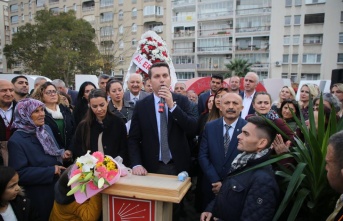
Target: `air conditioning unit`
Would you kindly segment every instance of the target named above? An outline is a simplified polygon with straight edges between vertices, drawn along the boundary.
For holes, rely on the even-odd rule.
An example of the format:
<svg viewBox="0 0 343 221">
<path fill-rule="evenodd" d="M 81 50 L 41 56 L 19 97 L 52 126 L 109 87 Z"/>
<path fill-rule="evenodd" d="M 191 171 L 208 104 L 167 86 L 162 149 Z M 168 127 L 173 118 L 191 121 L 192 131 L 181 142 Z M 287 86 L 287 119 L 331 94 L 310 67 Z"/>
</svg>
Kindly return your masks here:
<svg viewBox="0 0 343 221">
<path fill-rule="evenodd" d="M 282 65 L 282 62 L 280 61 L 276 61 L 275 64 L 278 68 L 279 67 Z"/>
</svg>

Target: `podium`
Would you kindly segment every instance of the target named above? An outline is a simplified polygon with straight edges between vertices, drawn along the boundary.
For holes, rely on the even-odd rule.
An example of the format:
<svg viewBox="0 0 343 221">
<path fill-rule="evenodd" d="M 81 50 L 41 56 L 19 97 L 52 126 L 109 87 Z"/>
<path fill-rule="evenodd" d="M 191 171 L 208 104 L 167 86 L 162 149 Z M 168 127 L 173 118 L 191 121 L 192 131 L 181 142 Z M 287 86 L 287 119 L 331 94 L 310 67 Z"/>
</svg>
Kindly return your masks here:
<svg viewBox="0 0 343 221">
<path fill-rule="evenodd" d="M 121 177 L 118 182 L 102 191 L 103 221 L 119 221 L 123 220 L 146 221 L 172 221 L 172 207 L 173 203 L 179 203 L 187 192 L 191 185 L 190 178 L 187 178 L 184 182 L 178 181 L 177 176 L 166 175 L 149 173 L 148 175 L 144 176 L 129 175 L 125 177 Z"/>
</svg>

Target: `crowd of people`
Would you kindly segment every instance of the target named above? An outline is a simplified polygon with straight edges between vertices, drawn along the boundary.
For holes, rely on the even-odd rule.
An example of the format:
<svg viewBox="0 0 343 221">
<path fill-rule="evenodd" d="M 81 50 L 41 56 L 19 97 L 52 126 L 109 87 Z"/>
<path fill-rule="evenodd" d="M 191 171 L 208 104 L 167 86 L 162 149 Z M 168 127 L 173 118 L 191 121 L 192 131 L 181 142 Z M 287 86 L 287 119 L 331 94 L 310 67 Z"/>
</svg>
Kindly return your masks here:
<svg viewBox="0 0 343 221">
<path fill-rule="evenodd" d="M 97 86 L 86 80 L 77 91 L 69 89 L 62 80 L 58 79 L 49 82 L 39 76 L 34 83 L 34 90 L 29 93 L 28 79 L 24 76 L 18 76 L 9 81 L 0 79 L 0 140 L 1 148 L 0 157 L 0 220 L 53 220 L 99 220 L 101 216 L 101 198 L 99 194 L 92 197 L 83 204 L 77 204 L 73 196 L 65 196 L 70 189 L 67 185 L 69 173 L 75 159 L 91 151 L 99 151 L 114 158 L 120 156 L 126 166 L 131 167 L 133 175 L 143 176 L 149 173 L 176 175 L 183 171 L 188 171 L 192 177 L 195 200 L 194 208 L 201 214 L 200 221 L 208 221 L 215 217 L 221 220 L 272 220 L 280 200 L 280 192 L 271 165 L 244 172 L 250 168 L 269 159 L 270 155 L 281 154 L 289 151 L 291 144 L 299 133 L 294 116 L 308 120 L 311 110 L 318 119 L 319 100 L 322 95 L 325 116 L 328 122 L 332 107 L 337 112 L 337 119 L 343 116 L 343 83 L 333 84 L 330 93 L 321 93 L 317 85 L 305 84 L 299 89 L 300 99 L 296 100 L 296 91 L 290 86 L 282 87 L 277 100 L 273 102 L 270 93 L 255 91 L 260 79 L 255 72 L 248 72 L 244 78 L 244 89 L 240 91 L 240 77 L 231 76 L 228 88 L 223 87 L 223 77 L 219 75 L 212 75 L 208 90 L 199 96 L 192 90 L 187 91 L 184 83 L 178 81 L 172 91 L 169 65 L 160 61 L 150 67 L 147 80 L 138 74 L 131 74 L 127 80 L 128 90 L 124 91 L 123 82 L 114 79 L 107 75 L 99 75 Z M 335 159 L 343 159 L 343 135 L 341 131 L 329 140 L 328 161 L 328 179 L 333 188 L 343 194 L 343 184 L 336 184 L 343 179 L 343 174 L 339 172 L 339 177 L 332 176 L 337 169 L 342 169 L 341 163 L 337 164 Z M 182 220 L 183 202 L 173 206 L 173 220 Z M 331 220 L 343 215 L 342 207 Z M 270 122 L 284 132 L 279 135 Z"/>
</svg>

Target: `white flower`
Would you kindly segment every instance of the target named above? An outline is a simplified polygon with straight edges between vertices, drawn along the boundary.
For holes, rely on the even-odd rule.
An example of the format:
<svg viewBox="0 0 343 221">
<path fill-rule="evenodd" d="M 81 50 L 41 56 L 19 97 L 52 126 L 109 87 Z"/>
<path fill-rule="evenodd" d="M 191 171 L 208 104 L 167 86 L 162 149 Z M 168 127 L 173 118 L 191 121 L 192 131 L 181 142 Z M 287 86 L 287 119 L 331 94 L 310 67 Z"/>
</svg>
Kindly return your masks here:
<svg viewBox="0 0 343 221">
<path fill-rule="evenodd" d="M 86 153 L 85 155 L 78 158 L 76 162 L 82 164 L 82 172 L 90 172 L 90 169 L 94 168 L 98 160 L 94 156 L 90 155 L 90 151 L 87 151 L 87 155 Z"/>
<path fill-rule="evenodd" d="M 153 51 L 152 49 L 152 54 L 155 55 L 159 53 L 160 52 L 156 49 L 154 49 Z"/>
</svg>

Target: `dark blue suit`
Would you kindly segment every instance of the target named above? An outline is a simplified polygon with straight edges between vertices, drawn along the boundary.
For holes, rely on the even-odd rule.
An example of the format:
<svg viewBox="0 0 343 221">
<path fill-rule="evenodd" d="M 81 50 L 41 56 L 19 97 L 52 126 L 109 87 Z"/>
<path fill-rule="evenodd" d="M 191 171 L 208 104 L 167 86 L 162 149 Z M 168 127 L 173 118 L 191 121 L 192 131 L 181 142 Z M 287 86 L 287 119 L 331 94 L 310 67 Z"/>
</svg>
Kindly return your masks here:
<svg viewBox="0 0 343 221">
<path fill-rule="evenodd" d="M 210 95 L 210 90 L 208 91 L 203 93 L 199 96 L 198 101 L 198 111 L 199 117 L 204 110 L 205 110 L 206 102 Z"/>
<path fill-rule="evenodd" d="M 133 113 L 129 134 L 128 147 L 130 159 L 132 166 L 140 165 L 144 166 L 147 171 L 151 173 L 156 173 L 159 165 L 159 156 L 160 148 L 155 108 L 154 97 L 152 93 L 142 100 L 137 101 Z M 193 115 L 190 102 L 187 97 L 173 93 L 173 99 L 177 105 L 173 112 L 168 111 L 168 142 L 173 161 L 178 172 L 185 171 L 189 171 L 191 161 L 190 150 L 188 143 L 187 135 L 193 136 L 196 132 L 197 126 L 196 116 Z"/>
<path fill-rule="evenodd" d="M 68 89 L 67 93 L 71 98 L 73 107 L 74 106 L 75 106 L 77 101 L 78 91 L 73 90 L 69 89 Z"/>
<path fill-rule="evenodd" d="M 199 152 L 199 156 L 198 160 L 204 174 L 204 180 L 203 178 L 202 188 L 204 196 L 204 207 L 212 200 L 213 200 L 215 196 L 212 191 L 212 183 L 224 180 L 228 173 L 232 162 L 239 153 L 237 148 L 238 142 L 237 136 L 241 133 L 241 129 L 245 126 L 247 122 L 244 119 L 238 118 L 229 146 L 228 151 L 225 158 L 224 149 L 223 126 L 223 118 L 219 118 L 206 124 L 203 134 Z"/>
<path fill-rule="evenodd" d="M 249 111 L 247 115 L 254 114 L 255 114 L 255 111 L 253 107 L 253 106 L 252 102 L 249 108 Z M 244 91 L 240 92 L 239 94 L 242 98 L 244 101 Z"/>
</svg>

